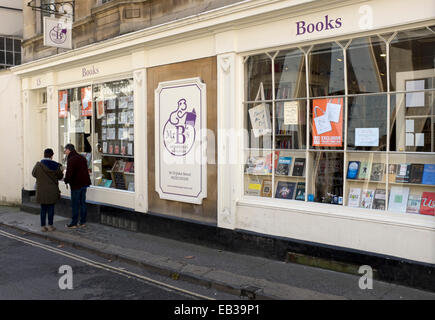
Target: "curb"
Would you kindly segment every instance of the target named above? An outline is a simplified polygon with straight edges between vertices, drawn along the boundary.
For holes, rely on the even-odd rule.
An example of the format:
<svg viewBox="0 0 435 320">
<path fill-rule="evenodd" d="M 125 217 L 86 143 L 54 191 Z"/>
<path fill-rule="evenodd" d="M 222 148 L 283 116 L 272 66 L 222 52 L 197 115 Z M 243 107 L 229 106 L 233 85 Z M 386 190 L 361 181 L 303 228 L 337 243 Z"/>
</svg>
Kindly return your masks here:
<svg viewBox="0 0 435 320">
<path fill-rule="evenodd" d="M 220 291 L 226 293 L 241 297 L 245 297 L 251 300 L 278 300 L 282 298 L 264 294 L 262 293 L 263 289 L 250 286 L 243 287 L 231 285 L 229 283 L 216 280 L 211 280 L 206 277 L 202 277 L 194 274 L 173 269 L 167 266 L 165 267 L 151 262 L 136 260 L 126 255 L 111 252 L 85 245 L 77 241 L 73 241 L 56 236 L 52 234 L 44 234 L 15 226 L 10 225 L 0 222 L 0 225 L 11 229 L 38 237 L 43 239 L 62 243 L 70 247 L 86 251 L 97 255 L 100 257 L 107 259 L 120 261 L 129 264 L 141 267 L 153 273 L 168 277 L 174 280 L 180 280 Z"/>
</svg>

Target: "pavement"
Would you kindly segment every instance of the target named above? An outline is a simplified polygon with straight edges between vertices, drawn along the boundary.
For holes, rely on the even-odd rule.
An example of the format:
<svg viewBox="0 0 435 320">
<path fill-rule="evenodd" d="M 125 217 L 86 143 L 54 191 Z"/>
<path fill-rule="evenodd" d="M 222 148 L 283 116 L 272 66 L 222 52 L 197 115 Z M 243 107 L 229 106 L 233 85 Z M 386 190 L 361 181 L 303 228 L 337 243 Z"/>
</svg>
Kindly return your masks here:
<svg viewBox="0 0 435 320">
<path fill-rule="evenodd" d="M 394 300 L 402 299 L 411 300 L 435 300 L 435 292 L 430 292 L 375 280 L 372 289 L 359 289 L 360 276 L 297 264 L 230 252 L 142 233 L 119 229 L 96 223 L 88 223 L 85 228 L 68 229 L 64 226 L 70 219 L 55 215 L 54 225 L 58 230 L 51 232 L 40 232 L 39 216 L 21 211 L 16 207 L 0 206 L 0 226 L 17 230 L 61 243 L 68 246 L 89 251 L 112 260 L 118 260 L 139 266 L 160 275 L 209 287 L 241 297 L 255 299 L 304 300 Z"/>
</svg>

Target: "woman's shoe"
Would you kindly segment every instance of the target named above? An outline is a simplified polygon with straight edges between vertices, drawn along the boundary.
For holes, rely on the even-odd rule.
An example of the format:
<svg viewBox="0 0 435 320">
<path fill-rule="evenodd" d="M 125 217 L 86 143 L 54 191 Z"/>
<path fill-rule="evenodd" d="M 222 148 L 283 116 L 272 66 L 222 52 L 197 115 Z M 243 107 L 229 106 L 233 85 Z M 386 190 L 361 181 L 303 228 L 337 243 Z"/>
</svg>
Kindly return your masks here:
<svg viewBox="0 0 435 320">
<path fill-rule="evenodd" d="M 48 227 L 48 231 L 55 231 L 56 229 L 54 226 L 50 225 Z"/>
<path fill-rule="evenodd" d="M 43 226 L 41 228 L 41 232 L 47 232 L 48 231 L 47 227 Z"/>
</svg>

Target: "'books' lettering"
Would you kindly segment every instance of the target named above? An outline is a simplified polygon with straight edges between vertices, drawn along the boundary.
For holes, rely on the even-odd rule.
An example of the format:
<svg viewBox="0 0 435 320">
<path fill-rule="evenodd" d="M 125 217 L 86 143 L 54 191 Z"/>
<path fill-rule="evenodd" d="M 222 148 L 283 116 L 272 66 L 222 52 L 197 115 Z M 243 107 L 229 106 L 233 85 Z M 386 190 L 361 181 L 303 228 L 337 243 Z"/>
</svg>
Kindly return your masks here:
<svg viewBox="0 0 435 320">
<path fill-rule="evenodd" d="M 302 21 L 296 22 L 297 30 L 297 35 L 302 35 L 306 33 L 312 33 L 316 31 L 319 32 L 323 31 L 328 30 L 338 29 L 342 27 L 342 18 L 330 19 L 328 15 L 326 15 L 322 21 L 319 21 L 315 23 L 307 23 L 306 21 Z"/>
</svg>

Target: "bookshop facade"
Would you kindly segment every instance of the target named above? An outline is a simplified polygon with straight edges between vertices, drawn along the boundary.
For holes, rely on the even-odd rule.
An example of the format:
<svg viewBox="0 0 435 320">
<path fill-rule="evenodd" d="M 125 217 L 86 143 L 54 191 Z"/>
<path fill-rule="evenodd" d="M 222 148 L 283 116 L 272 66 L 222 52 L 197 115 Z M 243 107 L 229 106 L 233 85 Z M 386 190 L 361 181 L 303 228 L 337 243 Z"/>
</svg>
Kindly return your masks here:
<svg viewBox="0 0 435 320">
<path fill-rule="evenodd" d="M 63 146 L 70 141 L 87 159 L 93 184 L 88 193 L 90 201 L 127 208 L 140 212 L 155 212 L 213 224 L 219 227 L 358 250 L 435 264 L 435 67 L 434 62 L 435 22 L 433 1 L 419 0 L 412 3 L 400 0 L 360 1 L 259 1 L 236 4 L 149 30 L 145 30 L 14 68 L 22 79 L 24 126 L 24 189 L 31 190 L 34 183 L 29 172 L 44 146 L 54 147 L 58 162 L 63 160 Z M 69 196 L 69 190 L 62 189 L 63 196 Z"/>
</svg>

